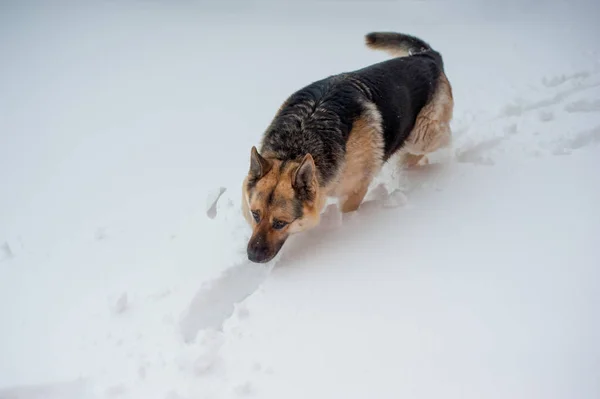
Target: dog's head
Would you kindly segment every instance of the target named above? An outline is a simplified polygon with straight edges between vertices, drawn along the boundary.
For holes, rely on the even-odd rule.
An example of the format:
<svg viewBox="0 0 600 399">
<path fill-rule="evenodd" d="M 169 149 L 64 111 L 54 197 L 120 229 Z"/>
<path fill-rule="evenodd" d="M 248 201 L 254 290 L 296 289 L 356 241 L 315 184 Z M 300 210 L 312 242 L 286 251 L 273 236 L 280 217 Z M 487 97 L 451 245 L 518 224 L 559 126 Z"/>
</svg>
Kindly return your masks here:
<svg viewBox="0 0 600 399">
<path fill-rule="evenodd" d="M 301 232 L 313 227 L 318 224 L 320 215 L 319 202 L 319 188 L 314 160 L 310 154 L 305 155 L 301 161 L 284 161 L 266 158 L 259 154 L 256 148 L 252 146 L 249 171 L 243 185 L 243 208 L 244 216 L 254 230 L 247 247 L 248 259 L 253 262 L 264 263 L 273 259 L 291 234 Z"/>
</svg>

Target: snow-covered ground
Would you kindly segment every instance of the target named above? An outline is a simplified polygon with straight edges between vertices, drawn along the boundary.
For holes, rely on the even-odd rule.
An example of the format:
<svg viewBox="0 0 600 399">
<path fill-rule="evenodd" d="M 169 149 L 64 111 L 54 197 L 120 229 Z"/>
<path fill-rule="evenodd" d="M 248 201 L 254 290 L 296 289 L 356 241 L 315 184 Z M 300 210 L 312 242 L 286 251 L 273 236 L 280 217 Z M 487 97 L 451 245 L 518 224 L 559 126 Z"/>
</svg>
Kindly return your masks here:
<svg viewBox="0 0 600 399">
<path fill-rule="evenodd" d="M 179 399 L 249 397 L 266 398 L 600 398 L 600 150 L 600 51 L 597 1 L 500 1 L 312 2 L 88 2 L 4 1 L 0 12 L 0 399 L 86 399 L 109 398 Z M 240 183 L 248 167 L 249 153 L 283 99 L 299 87 L 326 75 L 354 69 L 388 57 L 364 48 L 363 34 L 375 30 L 392 30 L 418 34 L 443 53 L 455 96 L 454 149 L 420 170 L 405 172 L 388 165 L 362 208 L 344 220 L 330 207 L 321 228 L 288 241 L 278 259 L 268 266 L 247 263 L 244 251 L 250 232 L 239 212 Z"/>
</svg>

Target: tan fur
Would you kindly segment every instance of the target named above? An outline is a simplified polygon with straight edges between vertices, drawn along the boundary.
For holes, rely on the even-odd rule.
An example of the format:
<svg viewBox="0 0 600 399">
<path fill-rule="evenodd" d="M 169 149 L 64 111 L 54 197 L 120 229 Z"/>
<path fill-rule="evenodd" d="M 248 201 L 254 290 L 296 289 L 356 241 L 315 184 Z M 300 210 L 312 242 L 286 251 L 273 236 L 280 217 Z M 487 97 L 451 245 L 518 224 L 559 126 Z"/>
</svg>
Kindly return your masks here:
<svg viewBox="0 0 600 399">
<path fill-rule="evenodd" d="M 252 225 L 253 223 L 252 217 L 250 212 L 249 203 L 249 199 L 247 189 L 246 189 L 248 178 L 246 177 L 243 182 L 242 185 L 242 198 L 241 200 L 242 214 L 245 219 L 249 225 Z"/>
<path fill-rule="evenodd" d="M 280 220 L 289 221 L 293 220 L 292 213 L 292 209 L 285 205 L 285 200 L 292 198 L 294 194 L 291 185 L 291 170 L 293 165 L 288 165 L 282 172 L 284 173 L 279 173 L 281 161 L 277 160 L 271 160 L 273 166 L 269 172 L 259 180 L 254 191 L 255 193 L 247 202 L 250 211 L 258 209 L 263 213 L 263 219 L 272 219 L 276 218 Z M 273 195 L 275 200 L 274 203 L 280 206 L 266 208 L 267 197 L 265 193 L 268 193 L 275 187 Z"/>
<path fill-rule="evenodd" d="M 415 126 L 406 141 L 403 147 L 402 152 L 404 156 L 401 161 L 407 166 L 411 166 L 415 165 L 419 162 L 427 162 L 427 154 L 437 151 L 439 149 L 449 146 L 451 142 L 451 133 L 450 122 L 453 116 L 453 97 L 451 85 L 443 72 L 438 81 L 438 85 L 432 98 L 428 104 L 421 110 L 416 120 Z"/>
<path fill-rule="evenodd" d="M 385 42 L 372 42 L 367 39 L 366 44 L 370 49 L 384 51 L 393 57 L 404 57 L 409 55 L 409 52 L 403 49 L 398 47 L 394 44 L 390 44 Z"/>
<path fill-rule="evenodd" d="M 340 210 L 344 213 L 355 211 L 360 206 L 372 180 L 380 170 L 382 165 L 384 143 L 381 128 L 381 117 L 376 107 L 370 104 L 366 107 L 367 111 L 355 122 L 349 136 L 346 148 L 346 160 L 339 179 L 334 187 L 330 188 L 330 195 L 337 197 L 340 203 Z"/>
<path fill-rule="evenodd" d="M 318 192 L 314 203 L 303 203 L 303 219 L 294 221 L 293 210 L 291 206 L 291 201 L 294 197 L 294 191 L 292 186 L 293 175 L 300 162 L 289 162 L 283 170 L 280 170 L 281 160 L 267 158 L 273 165 L 269 172 L 258 181 L 251 197 L 247 191 L 247 185 L 248 177 L 244 180 L 243 189 L 242 207 L 245 218 L 255 231 L 253 235 L 257 233 L 257 229 L 269 228 L 275 219 L 291 223 L 283 229 L 278 231 L 272 229 L 275 233 L 270 237 L 274 240 L 282 239 L 285 235 L 302 231 L 317 225 L 320 219 L 320 213 L 325 203 L 326 197 Z M 263 223 L 256 223 L 251 214 L 252 209 L 260 211 Z M 267 203 L 267 194 L 275 188 L 273 193 L 274 201 L 269 207 Z M 314 185 L 318 187 L 316 180 Z"/>
<path fill-rule="evenodd" d="M 428 163 L 428 160 L 426 156 L 422 154 L 420 155 L 414 155 L 407 152 L 400 155 L 402 156 L 401 162 L 404 166 L 408 168 L 412 168 L 417 166 L 419 165 L 423 165 Z"/>
</svg>

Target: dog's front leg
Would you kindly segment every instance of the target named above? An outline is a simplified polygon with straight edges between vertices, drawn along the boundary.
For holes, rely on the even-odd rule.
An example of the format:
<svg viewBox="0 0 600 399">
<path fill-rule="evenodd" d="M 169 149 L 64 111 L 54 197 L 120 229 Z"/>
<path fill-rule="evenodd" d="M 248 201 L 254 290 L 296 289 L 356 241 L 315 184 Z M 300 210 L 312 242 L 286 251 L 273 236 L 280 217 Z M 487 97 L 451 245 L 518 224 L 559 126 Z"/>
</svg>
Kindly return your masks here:
<svg viewBox="0 0 600 399">
<path fill-rule="evenodd" d="M 340 208 L 342 213 L 347 213 L 352 212 L 357 210 L 361 204 L 368 190 L 369 184 L 361 183 L 361 187 L 358 187 L 346 196 L 345 196 L 341 202 Z"/>
</svg>

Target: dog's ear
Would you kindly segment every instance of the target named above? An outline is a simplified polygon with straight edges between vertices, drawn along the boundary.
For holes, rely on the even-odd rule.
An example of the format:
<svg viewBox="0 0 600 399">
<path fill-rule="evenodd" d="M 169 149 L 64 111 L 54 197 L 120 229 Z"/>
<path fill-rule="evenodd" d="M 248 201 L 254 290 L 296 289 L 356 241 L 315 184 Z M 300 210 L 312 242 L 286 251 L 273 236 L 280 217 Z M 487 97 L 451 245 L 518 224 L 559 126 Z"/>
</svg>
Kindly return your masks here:
<svg viewBox="0 0 600 399">
<path fill-rule="evenodd" d="M 258 152 L 254 145 L 251 150 L 250 164 L 249 175 L 254 179 L 259 179 L 268 173 L 272 166 L 272 162 L 262 157 Z"/>
<path fill-rule="evenodd" d="M 316 168 L 314 160 L 310 154 L 306 154 L 298 167 L 294 171 L 292 175 L 292 186 L 300 199 L 309 201 L 313 200 L 316 193 L 316 184 L 315 180 Z"/>
</svg>

